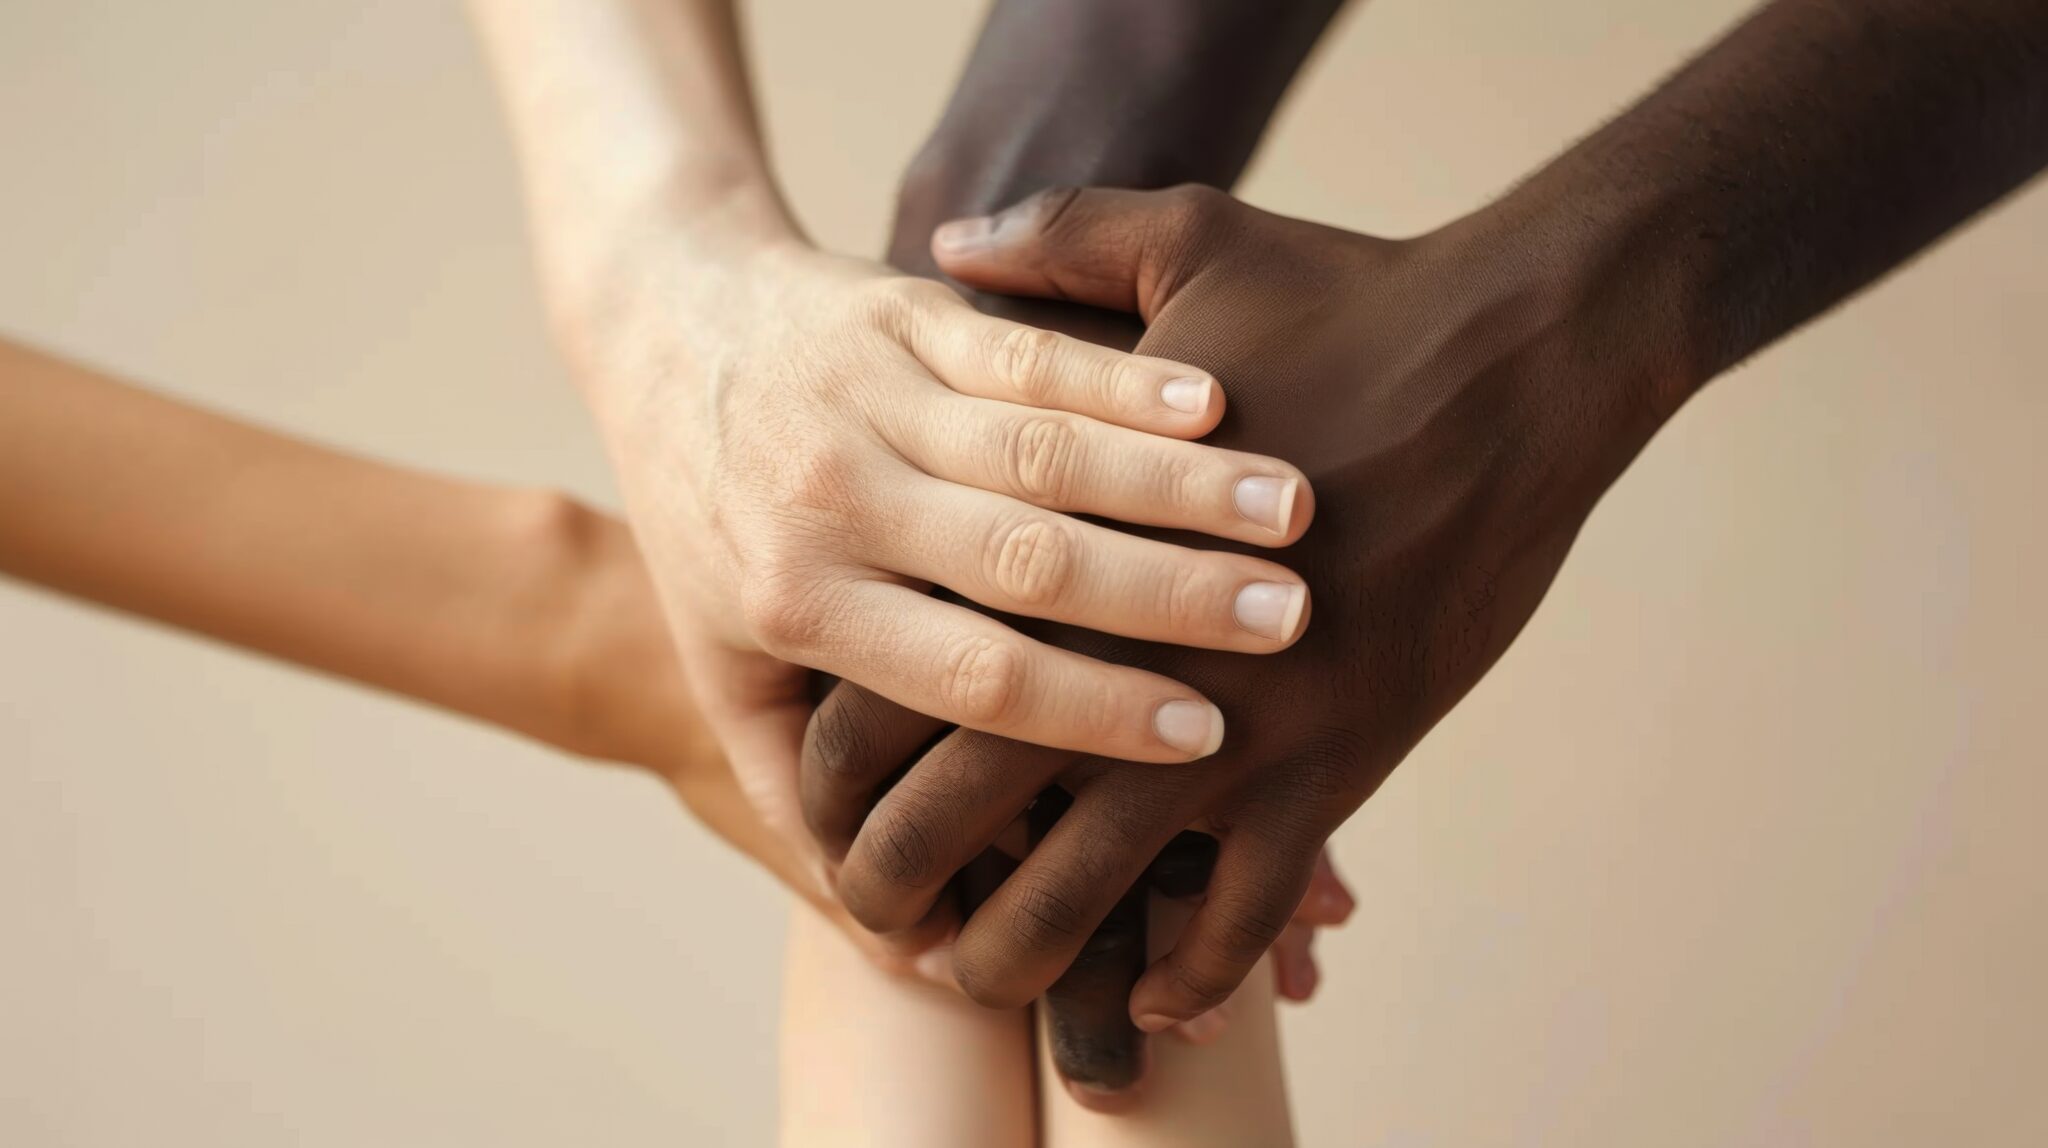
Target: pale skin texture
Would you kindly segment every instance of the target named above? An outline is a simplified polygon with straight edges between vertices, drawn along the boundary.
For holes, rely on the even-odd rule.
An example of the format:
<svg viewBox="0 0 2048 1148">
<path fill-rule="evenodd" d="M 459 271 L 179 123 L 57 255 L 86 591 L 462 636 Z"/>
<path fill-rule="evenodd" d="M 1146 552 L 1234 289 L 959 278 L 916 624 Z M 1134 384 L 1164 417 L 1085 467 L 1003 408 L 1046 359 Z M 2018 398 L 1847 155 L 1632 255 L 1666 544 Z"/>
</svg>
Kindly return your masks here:
<svg viewBox="0 0 2048 1148">
<path fill-rule="evenodd" d="M 1264 548 L 1296 540 L 1312 515 L 1312 495 L 1296 468 L 1274 459 L 1190 444 L 1221 419 L 1225 398 L 1211 377 L 1167 360 L 1131 356 L 977 314 L 949 289 L 812 247 L 786 209 L 763 154 L 730 4 L 705 0 L 472 0 L 471 11 L 495 70 L 524 169 L 543 287 L 561 346 L 604 435 L 673 637 L 707 719 L 769 825 L 808 852 L 794 781 L 815 668 L 952 722 L 1136 761 L 1178 763 L 1210 754 L 1223 737 L 1222 715 L 1197 692 L 1162 676 L 1053 649 L 988 616 L 927 595 L 935 584 L 998 610 L 1172 642 L 1253 654 L 1284 650 L 1309 623 L 1305 584 L 1284 566 L 1248 554 L 1207 552 L 1118 533 L 1066 512 L 1190 530 Z"/>
<path fill-rule="evenodd" d="M 1285 1106 L 1272 1031 L 1271 978 L 1262 977 L 1230 1004 L 1234 1024 L 1187 1034 L 1214 1047 L 1161 1046 L 1158 1078 L 1134 1099 L 1130 1121 L 1103 1125 L 1035 1070 L 1028 1010 L 983 1010 L 950 991 L 880 971 L 905 964 L 851 921 L 801 858 L 758 817 L 691 703 L 643 566 L 624 525 L 553 492 L 492 487 L 408 471 L 295 441 L 132 388 L 57 358 L 0 340 L 0 572 L 478 718 L 583 756 L 637 765 L 663 781 L 705 825 L 773 872 L 813 910 L 793 913 L 784 1047 L 784 1125 L 790 1144 L 836 1144 L 820 1128 L 879 1144 L 1030 1144 L 1041 1126 L 1048 1144 L 1284 1144 Z M 1186 1139 L 1180 1129 L 1263 1129 L 1249 1138 Z"/>
<path fill-rule="evenodd" d="M 1033 1009 L 985 1010 L 932 986 L 882 976 L 811 913 L 791 915 L 785 964 L 780 1073 L 782 1082 L 779 1142 L 786 1148 L 959 1148 L 1243 1148 L 1287 1148 L 1294 1143 L 1279 1045 L 1272 976 L 1254 975 L 1221 1010 L 1230 1020 L 1187 1041 L 1154 1042 L 1149 1051 L 1153 1061 L 1141 1087 L 1118 1098 L 1113 1112 L 1098 1111 L 1050 1083 L 1059 1079 L 1044 1039 L 1034 1040 Z M 1155 899 L 1151 934 L 1156 954 L 1171 944 L 1192 908 L 1181 903 Z"/>
</svg>

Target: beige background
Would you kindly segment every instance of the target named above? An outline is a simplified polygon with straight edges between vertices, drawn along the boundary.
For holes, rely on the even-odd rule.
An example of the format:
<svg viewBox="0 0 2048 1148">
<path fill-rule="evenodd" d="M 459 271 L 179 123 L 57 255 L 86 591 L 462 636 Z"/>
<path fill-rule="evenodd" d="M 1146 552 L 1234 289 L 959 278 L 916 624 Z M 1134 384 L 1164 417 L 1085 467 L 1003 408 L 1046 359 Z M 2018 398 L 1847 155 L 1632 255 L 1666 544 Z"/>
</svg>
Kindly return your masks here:
<svg viewBox="0 0 2048 1148">
<path fill-rule="evenodd" d="M 1519 647 L 1337 840 L 1363 908 L 1324 948 L 1328 990 L 1286 1024 L 1300 1119 L 1308 1145 L 2012 1145 L 2048 1141 L 2048 851 L 2035 824 L 2048 799 L 2040 649 L 2048 635 L 2048 524 L 2043 521 L 2048 199 L 2036 188 L 1840 314 L 1717 385 L 1664 433 L 1600 510 Z M 580 767 L 506 736 L 6 585 L 0 605 L 0 1144 L 759 1145 L 769 1137 L 780 894 L 638 779 Z M 399 1 L 131 4 L 8 0 L 0 15 L 0 327 L 234 411 L 399 460 L 608 496 L 600 457 L 537 326 L 503 132 L 456 6 Z M 1737 15 L 1732 0 L 1378 0 L 1340 28 L 1284 113 L 1245 192 L 1260 205 L 1375 231 L 1415 232 L 1470 207 L 1607 114 Z M 754 17 L 764 96 L 793 196 L 820 237 L 861 252 L 878 249 L 894 178 L 949 87 L 980 6 L 927 0 L 762 0 Z"/>
</svg>

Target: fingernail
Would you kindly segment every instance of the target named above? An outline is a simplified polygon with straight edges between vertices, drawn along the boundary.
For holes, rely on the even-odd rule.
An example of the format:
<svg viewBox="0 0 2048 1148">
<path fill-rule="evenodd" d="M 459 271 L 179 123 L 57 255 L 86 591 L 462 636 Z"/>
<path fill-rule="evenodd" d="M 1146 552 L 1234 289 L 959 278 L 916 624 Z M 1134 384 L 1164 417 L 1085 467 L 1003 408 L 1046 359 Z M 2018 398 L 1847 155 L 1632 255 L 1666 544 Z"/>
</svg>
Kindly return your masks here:
<svg viewBox="0 0 2048 1148">
<path fill-rule="evenodd" d="M 1215 1040 L 1223 1031 L 1226 1026 L 1225 1019 L 1213 1010 L 1182 1022 L 1182 1030 L 1187 1039 L 1196 1044 L 1206 1044 Z"/>
<path fill-rule="evenodd" d="M 1174 700 L 1161 704 L 1155 713 L 1155 732 L 1162 742 L 1194 757 L 1205 757 L 1217 752 L 1223 737 L 1223 717 L 1215 705 L 1205 702 Z"/>
<path fill-rule="evenodd" d="M 1306 596 L 1306 585 L 1260 581 L 1247 584 L 1237 593 L 1233 608 L 1236 621 L 1244 629 L 1259 636 L 1277 641 L 1283 641 L 1293 637 L 1302 617 Z"/>
<path fill-rule="evenodd" d="M 1174 1018 L 1160 1014 L 1146 1014 L 1135 1018 L 1135 1024 L 1139 1029 L 1149 1034 L 1154 1034 L 1164 1031 L 1179 1022 Z"/>
<path fill-rule="evenodd" d="M 945 223 L 935 229 L 933 237 L 934 246 L 940 250 L 957 253 L 990 246 L 994 228 L 992 218 L 983 216 L 956 220 Z"/>
<path fill-rule="evenodd" d="M 1234 500 L 1239 513 L 1247 520 L 1280 534 L 1286 534 L 1300 481 L 1290 478 L 1285 479 L 1266 476 L 1254 476 L 1241 479 L 1235 487 Z"/>
<path fill-rule="evenodd" d="M 1162 385 L 1160 397 L 1165 406 L 1180 412 L 1199 415 L 1207 409 L 1213 383 L 1206 378 L 1175 378 Z"/>
</svg>

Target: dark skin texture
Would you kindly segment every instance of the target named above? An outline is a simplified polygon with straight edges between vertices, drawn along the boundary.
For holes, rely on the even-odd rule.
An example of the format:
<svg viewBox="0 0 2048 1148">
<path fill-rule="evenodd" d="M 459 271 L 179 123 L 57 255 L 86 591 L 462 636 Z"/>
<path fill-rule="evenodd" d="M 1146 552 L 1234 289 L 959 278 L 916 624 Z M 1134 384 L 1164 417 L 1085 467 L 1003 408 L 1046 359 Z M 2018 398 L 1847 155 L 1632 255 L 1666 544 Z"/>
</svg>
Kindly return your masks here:
<svg viewBox="0 0 2048 1148">
<path fill-rule="evenodd" d="M 938 277 L 928 242 L 933 227 L 946 219 L 994 209 L 1047 187 L 1070 183 L 1154 189 L 1192 181 L 1228 188 L 1239 177 L 1287 86 L 1344 0 L 1176 0 L 1000 0 L 994 6 L 941 121 L 904 176 L 889 258 L 900 269 Z M 1213 839 L 1185 833 L 1155 859 L 1149 877 L 1113 907 L 1044 998 L 1053 1062 L 1085 1105 L 1114 1108 L 1108 1095 L 1134 1086 L 1144 1072 L 1144 1035 L 1131 1023 L 1125 1003 L 1146 962 L 1145 892 L 1184 897 L 1200 893 L 1216 849 Z M 813 742 L 813 761 L 902 759 L 944 732 L 945 727 L 915 714 L 864 707 L 860 716 L 832 720 L 837 700 L 813 729 L 828 731 L 826 743 Z M 1143 331 L 1133 316 L 1065 303 L 976 294 L 982 309 L 1128 350 Z M 841 788 L 828 770 L 805 789 L 812 825 L 832 857 L 844 856 L 881 787 L 870 773 Z M 955 913 L 972 913 L 1015 862 L 985 853 L 908 938 L 907 945 L 944 931 Z M 1343 921 L 1350 899 L 1325 870 L 1327 892 L 1296 914 L 1302 953 L 1281 968 L 1281 992 L 1305 1000 L 1316 978 L 1306 959 L 1306 930 Z M 1068 798 L 1055 787 L 1033 811 L 1033 825 L 1047 830 Z M 829 730 L 860 730 L 866 742 L 860 747 L 831 744 Z"/>
<path fill-rule="evenodd" d="M 1418 239 L 1388 241 L 1268 215 L 1209 190 L 1052 192 L 934 240 L 945 271 L 972 286 L 1136 311 L 1149 325 L 1140 349 L 1215 371 L 1232 399 L 1219 443 L 1289 458 L 1316 483 L 1317 523 L 1286 560 L 1310 581 L 1315 615 L 1298 645 L 1270 658 L 1183 650 L 1046 627 L 1034 629 L 1085 653 L 1154 669 L 1194 685 L 1224 708 L 1231 732 L 1218 755 L 1171 769 L 1089 760 L 965 731 L 946 735 L 868 814 L 841 873 L 840 892 L 856 918 L 882 932 L 917 923 L 953 873 L 1050 781 L 1075 795 L 1072 806 L 962 928 L 953 961 L 963 989 L 985 1004 L 1019 1005 L 1052 984 L 1168 838 L 1191 824 L 1222 842 L 1205 902 L 1175 950 L 1145 973 L 1127 1007 L 1142 1026 L 1190 1017 L 1222 1001 L 1290 918 L 1320 845 L 1499 657 L 1542 599 L 1585 516 L 1661 424 L 1707 380 L 1869 283 L 2048 164 L 2048 7 L 2035 0 L 1781 0 L 1764 8 L 1641 103 L 1487 208 Z M 819 743 L 852 752 L 805 771 L 880 780 L 916 748 L 891 732 L 908 721 L 877 698 L 822 707 Z"/>
</svg>

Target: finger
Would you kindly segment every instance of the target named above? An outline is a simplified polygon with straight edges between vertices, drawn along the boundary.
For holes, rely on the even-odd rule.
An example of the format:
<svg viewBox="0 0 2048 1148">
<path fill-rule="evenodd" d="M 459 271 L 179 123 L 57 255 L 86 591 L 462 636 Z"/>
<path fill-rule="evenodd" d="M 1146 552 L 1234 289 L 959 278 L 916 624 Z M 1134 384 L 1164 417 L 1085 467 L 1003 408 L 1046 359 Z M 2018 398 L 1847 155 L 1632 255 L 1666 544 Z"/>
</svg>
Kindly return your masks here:
<svg viewBox="0 0 2048 1148">
<path fill-rule="evenodd" d="M 1171 950 L 1148 970 L 1132 994 L 1130 1008 L 1139 1028 L 1154 1033 L 1210 1010 L 1225 1001 L 1286 928 L 1308 885 L 1314 866 L 1314 851 L 1264 844 L 1244 834 L 1237 834 L 1223 844 L 1207 897 Z"/>
<path fill-rule="evenodd" d="M 1271 948 L 1276 988 L 1280 996 L 1293 1001 L 1306 1001 L 1312 995 L 1319 980 L 1319 973 L 1311 953 L 1316 929 L 1298 920 L 1289 924 Z"/>
<path fill-rule="evenodd" d="M 1218 190 L 1190 185 L 1163 191 L 1057 188 L 1042 192 L 994 215 L 951 221 L 935 230 L 931 250 L 944 273 L 976 288 L 1008 294 L 1056 298 L 1142 314 L 1148 323 L 1182 278 L 1183 263 L 1200 251 L 1196 240 L 1237 205 Z"/>
<path fill-rule="evenodd" d="M 1298 469 L 1276 459 L 1160 437 L 1062 412 L 1040 412 L 1012 404 L 945 396 L 945 401 L 883 412 L 880 425 L 885 438 L 910 464 L 935 477 L 1008 496 L 1049 510 L 1081 512 L 1130 523 L 1193 531 L 1263 546 L 1285 546 L 1298 540 L 1309 524 L 1314 504 L 1308 481 Z"/>
<path fill-rule="evenodd" d="M 1294 915 L 1294 921 L 1313 926 L 1335 926 L 1343 924 L 1355 909 L 1355 900 L 1336 871 L 1327 848 L 1319 854 L 1309 887 Z"/>
<path fill-rule="evenodd" d="M 874 805 L 854 841 L 838 877 L 838 893 L 851 914 L 870 929 L 886 933 L 922 919 L 954 875 L 986 851 L 1054 776 L 1075 758 L 1070 751 L 1048 749 L 970 730 L 957 730 L 945 737 Z M 1001 887 L 998 883 L 976 885 L 984 899 Z"/>
<path fill-rule="evenodd" d="M 1308 585 L 1285 566 L 1248 555 L 1197 550 L 1130 535 L 1040 509 L 998 494 L 920 476 L 878 499 L 872 511 L 876 528 L 853 543 L 858 557 L 875 568 L 938 584 L 994 610 L 1051 620 L 1141 640 L 1250 653 L 1277 653 L 1298 639 L 1308 622 Z"/>
<path fill-rule="evenodd" d="M 1224 400 L 1220 387 L 1209 373 L 1168 359 L 1131 354 L 1089 343 L 1064 334 L 978 314 L 956 296 L 932 294 L 928 305 L 914 309 L 906 334 L 910 348 L 940 382 L 963 394 L 1033 407 L 1063 410 L 1155 435 L 1194 439 L 1214 429 L 1223 414 Z"/>
<path fill-rule="evenodd" d="M 1130 1021 L 1127 1005 L 1130 991 L 1145 969 L 1149 894 L 1141 882 L 1119 899 L 1042 997 L 1049 1052 L 1056 1069 L 1084 1106 L 1095 1107 L 1099 1096 L 1128 1089 L 1138 1082 L 1145 1070 L 1145 1038 Z"/>
<path fill-rule="evenodd" d="M 963 925 L 955 949 L 955 974 L 969 997 L 989 1007 L 1015 1007 L 1041 994 L 1065 971 L 1099 925 L 1188 816 L 1183 809 L 1161 803 L 1151 791 L 1123 781 L 1130 772 L 1106 774 L 1077 793 L 1073 806 L 1024 860 L 1014 875 Z"/>
<path fill-rule="evenodd" d="M 799 619 L 783 627 L 776 656 L 812 666 L 864 685 L 903 706 L 948 722 L 1040 745 L 1090 752 L 1126 761 L 1181 762 L 1208 756 L 1221 745 L 1224 726 L 1220 710 L 1182 684 L 1149 672 L 1111 665 L 1035 641 L 981 614 L 896 584 L 864 578 L 838 585 L 829 603 L 807 603 L 816 621 Z M 836 635 L 830 644 L 808 636 L 827 630 Z"/>
<path fill-rule="evenodd" d="M 880 788 L 892 774 L 915 759 L 920 749 L 946 729 L 944 722 L 898 705 L 883 696 L 842 681 L 810 716 L 805 732 L 799 776 L 799 794 L 805 822 L 829 861 L 842 862 Z"/>
</svg>

